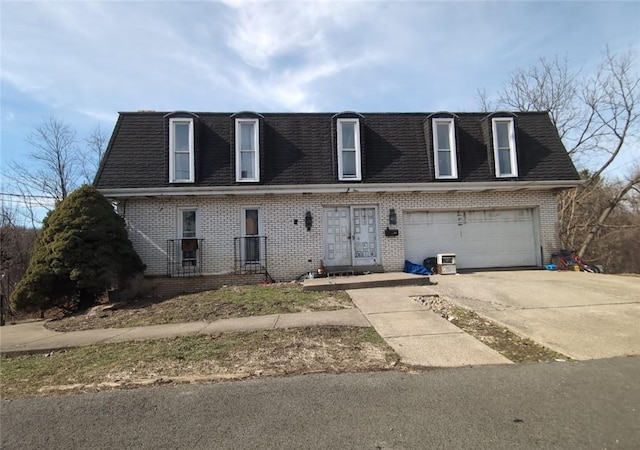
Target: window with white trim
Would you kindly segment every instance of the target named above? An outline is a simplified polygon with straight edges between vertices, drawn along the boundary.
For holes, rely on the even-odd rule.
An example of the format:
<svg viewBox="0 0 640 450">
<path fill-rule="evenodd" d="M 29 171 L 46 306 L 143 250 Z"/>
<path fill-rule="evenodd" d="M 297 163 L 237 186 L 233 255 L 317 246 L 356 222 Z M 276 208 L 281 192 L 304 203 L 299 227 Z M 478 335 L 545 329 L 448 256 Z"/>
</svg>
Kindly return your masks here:
<svg viewBox="0 0 640 450">
<path fill-rule="evenodd" d="M 194 128 L 193 119 L 183 118 L 174 118 L 169 120 L 169 181 L 172 183 L 186 183 L 195 181 L 194 170 Z"/>
<path fill-rule="evenodd" d="M 514 122 L 513 118 L 496 118 L 492 120 L 493 143 L 496 177 L 514 177 L 518 176 Z"/>
<path fill-rule="evenodd" d="M 432 121 L 435 168 L 435 175 L 437 179 L 454 179 L 458 177 L 457 170 L 456 145 L 455 130 L 455 122 L 453 118 L 434 118 Z"/>
<path fill-rule="evenodd" d="M 338 172 L 339 176 L 339 180 L 361 180 L 361 159 L 359 119 L 337 119 L 337 126 Z"/>
<path fill-rule="evenodd" d="M 258 182 L 260 178 L 259 171 L 259 124 L 258 119 L 236 119 L 235 126 L 236 165 L 236 181 L 241 182 Z"/>
</svg>

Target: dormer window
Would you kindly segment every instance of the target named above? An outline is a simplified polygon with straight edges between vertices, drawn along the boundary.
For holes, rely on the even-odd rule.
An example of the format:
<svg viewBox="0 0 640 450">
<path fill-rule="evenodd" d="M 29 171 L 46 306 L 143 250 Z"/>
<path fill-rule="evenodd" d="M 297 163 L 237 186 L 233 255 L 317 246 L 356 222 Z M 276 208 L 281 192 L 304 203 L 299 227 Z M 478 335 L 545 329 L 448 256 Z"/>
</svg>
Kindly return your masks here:
<svg viewBox="0 0 640 450">
<path fill-rule="evenodd" d="M 259 123 L 258 119 L 236 119 L 235 124 L 236 165 L 236 182 L 258 182 L 260 178 L 259 171 Z"/>
<path fill-rule="evenodd" d="M 455 132 L 455 122 L 453 118 L 432 118 L 433 141 L 435 168 L 435 175 L 437 179 L 453 179 L 457 178 L 456 139 Z"/>
<path fill-rule="evenodd" d="M 194 128 L 193 119 L 187 118 L 174 118 L 169 120 L 169 181 L 172 183 L 191 183 L 195 181 L 194 170 Z"/>
<path fill-rule="evenodd" d="M 337 119 L 337 136 L 338 168 L 339 180 L 361 180 L 361 156 L 359 119 Z"/>
<path fill-rule="evenodd" d="M 492 123 L 493 143 L 496 177 L 500 178 L 509 177 L 517 177 L 518 173 L 516 151 L 514 122 L 513 118 L 493 118 Z"/>
</svg>

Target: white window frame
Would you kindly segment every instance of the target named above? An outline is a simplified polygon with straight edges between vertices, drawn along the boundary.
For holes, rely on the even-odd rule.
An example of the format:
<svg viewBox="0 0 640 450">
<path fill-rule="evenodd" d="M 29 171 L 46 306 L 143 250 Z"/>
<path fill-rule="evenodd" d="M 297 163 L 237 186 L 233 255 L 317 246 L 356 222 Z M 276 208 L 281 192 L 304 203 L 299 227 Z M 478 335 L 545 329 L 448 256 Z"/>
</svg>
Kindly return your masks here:
<svg viewBox="0 0 640 450">
<path fill-rule="evenodd" d="M 236 169 L 236 182 L 260 182 L 260 164 L 259 166 L 260 156 L 259 129 L 259 119 L 236 119 L 235 124 L 235 147 Z M 240 132 L 241 124 L 254 124 L 254 156 L 253 160 L 254 164 L 254 170 L 255 176 L 251 178 L 246 177 L 242 177 L 242 169 L 241 165 L 242 163 L 240 146 L 241 142 L 241 134 Z"/>
<path fill-rule="evenodd" d="M 255 236 L 263 236 L 264 229 L 263 219 L 263 215 L 262 206 L 258 205 L 246 205 L 241 207 L 241 232 L 240 237 L 254 236 L 252 235 L 247 235 L 246 232 L 245 219 L 246 221 L 246 212 L 249 210 L 258 210 L 258 235 Z"/>
<path fill-rule="evenodd" d="M 496 178 L 502 178 L 517 177 L 518 174 L 515 134 L 514 118 L 494 118 L 492 121 L 493 147 L 494 151 L 494 159 Z M 510 156 L 511 172 L 506 174 L 502 174 L 500 169 L 499 150 L 498 146 L 497 127 L 497 123 L 508 123 L 508 128 L 509 152 Z"/>
<path fill-rule="evenodd" d="M 187 118 L 173 118 L 169 120 L 169 183 L 192 183 L 195 181 L 194 158 L 194 126 L 193 119 Z M 175 145 L 175 128 L 176 124 L 189 124 L 189 146 L 188 150 L 189 158 L 189 177 L 184 179 L 176 178 L 175 168 L 176 170 L 175 159 L 176 153 L 185 153 L 183 152 L 176 152 Z"/>
<path fill-rule="evenodd" d="M 337 141 L 338 163 L 338 179 L 342 181 L 359 181 L 362 179 L 361 166 L 361 156 L 360 133 L 360 124 L 359 119 L 354 119 L 351 118 L 347 119 L 337 119 Z M 354 124 L 354 134 L 355 154 L 356 172 L 355 176 L 351 175 L 345 176 L 343 170 L 343 149 L 342 124 L 349 123 Z"/>
<path fill-rule="evenodd" d="M 432 121 L 433 147 L 434 151 L 435 173 L 436 179 L 458 179 L 457 164 L 457 148 L 456 144 L 455 121 L 453 118 L 434 118 Z M 445 124 L 448 126 L 448 131 L 450 148 L 448 150 L 450 153 L 450 157 L 451 175 L 444 175 L 440 174 L 439 159 L 439 153 L 441 150 L 438 146 L 438 129 L 437 125 L 442 125 Z"/>
<path fill-rule="evenodd" d="M 178 239 L 196 239 L 200 238 L 199 230 L 200 230 L 199 210 L 195 207 L 179 207 L 178 210 L 178 216 L 177 214 L 178 224 L 177 235 Z M 196 224 L 195 222 L 196 227 L 195 236 L 189 237 L 184 237 L 183 220 L 183 212 L 188 212 L 190 211 L 195 212 L 196 218 Z"/>
</svg>

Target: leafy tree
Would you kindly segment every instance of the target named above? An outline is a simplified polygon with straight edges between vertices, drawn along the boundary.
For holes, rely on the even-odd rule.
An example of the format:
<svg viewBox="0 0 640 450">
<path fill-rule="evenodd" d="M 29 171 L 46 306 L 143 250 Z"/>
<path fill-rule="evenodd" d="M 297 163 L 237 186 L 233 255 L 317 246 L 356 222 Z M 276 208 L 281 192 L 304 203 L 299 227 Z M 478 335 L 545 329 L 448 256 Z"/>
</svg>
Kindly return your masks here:
<svg viewBox="0 0 640 450">
<path fill-rule="evenodd" d="M 12 296 L 12 305 L 17 309 L 42 311 L 54 307 L 70 310 L 83 309 L 94 304 L 98 297 L 111 287 L 123 286 L 126 281 L 145 268 L 127 236 L 124 221 L 114 210 L 108 200 L 93 187 L 85 185 L 68 196 L 44 219 L 43 226 L 26 274 L 17 286 Z"/>
</svg>

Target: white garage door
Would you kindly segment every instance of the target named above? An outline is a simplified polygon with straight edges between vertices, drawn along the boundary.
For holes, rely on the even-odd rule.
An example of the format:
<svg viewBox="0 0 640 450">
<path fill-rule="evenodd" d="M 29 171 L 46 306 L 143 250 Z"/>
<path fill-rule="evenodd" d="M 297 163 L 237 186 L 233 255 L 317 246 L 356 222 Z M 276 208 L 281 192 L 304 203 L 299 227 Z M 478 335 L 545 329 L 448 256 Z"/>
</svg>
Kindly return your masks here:
<svg viewBox="0 0 640 450">
<path fill-rule="evenodd" d="M 457 257 L 457 267 L 462 268 L 476 268 L 534 266 L 538 264 L 538 252 L 533 210 L 527 209 L 513 210 L 466 211 L 432 212 L 405 212 L 404 220 L 405 259 L 420 265 L 426 257 L 435 256 L 439 253 L 455 253 Z"/>
</svg>

